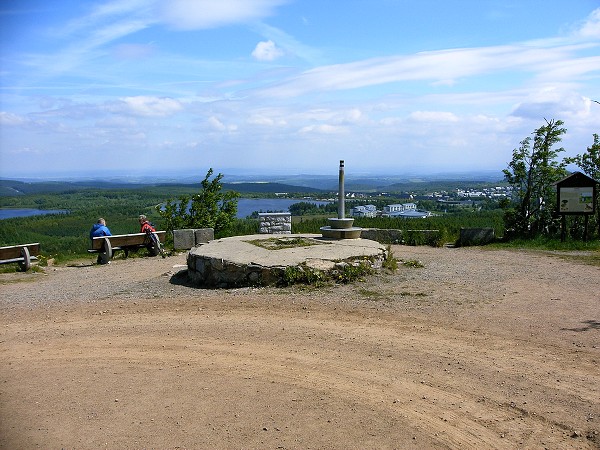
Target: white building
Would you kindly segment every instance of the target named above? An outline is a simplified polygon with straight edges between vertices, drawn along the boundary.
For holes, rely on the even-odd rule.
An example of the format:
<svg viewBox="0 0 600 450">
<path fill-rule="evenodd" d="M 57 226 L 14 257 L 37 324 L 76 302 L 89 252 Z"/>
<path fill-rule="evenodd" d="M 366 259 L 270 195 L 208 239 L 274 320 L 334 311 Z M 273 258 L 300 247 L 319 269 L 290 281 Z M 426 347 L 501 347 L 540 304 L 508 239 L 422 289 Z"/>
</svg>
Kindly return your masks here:
<svg viewBox="0 0 600 450">
<path fill-rule="evenodd" d="M 351 209 L 351 216 L 354 217 L 375 217 L 377 212 L 376 207 L 373 205 L 357 205 Z"/>
<path fill-rule="evenodd" d="M 384 207 L 383 213 L 388 215 L 405 211 L 413 211 L 417 209 L 417 205 L 414 203 L 404 203 L 402 204 L 396 204 L 388 205 Z"/>
</svg>

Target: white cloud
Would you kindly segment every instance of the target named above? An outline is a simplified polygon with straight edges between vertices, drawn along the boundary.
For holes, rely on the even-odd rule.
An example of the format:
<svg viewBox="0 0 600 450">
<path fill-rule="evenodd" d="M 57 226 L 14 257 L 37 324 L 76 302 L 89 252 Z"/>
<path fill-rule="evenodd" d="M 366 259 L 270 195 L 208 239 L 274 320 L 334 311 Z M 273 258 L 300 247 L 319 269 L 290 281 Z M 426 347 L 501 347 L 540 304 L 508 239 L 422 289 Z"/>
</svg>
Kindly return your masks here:
<svg viewBox="0 0 600 450">
<path fill-rule="evenodd" d="M 415 111 L 409 115 L 409 118 L 418 122 L 434 122 L 432 123 L 441 122 L 458 122 L 458 117 L 454 114 L 450 112 L 428 111 Z"/>
<path fill-rule="evenodd" d="M 590 101 L 577 92 L 553 86 L 546 86 L 534 91 L 524 98 L 524 100 L 517 105 L 512 113 L 513 116 L 526 118 L 537 119 L 542 117 L 551 118 L 583 118 L 587 117 L 590 113 Z"/>
<path fill-rule="evenodd" d="M 322 124 L 318 125 L 314 125 L 306 126 L 299 130 L 299 134 L 307 134 L 312 133 L 329 135 L 330 134 L 336 134 L 345 133 L 349 130 L 345 127 L 326 124 Z"/>
<path fill-rule="evenodd" d="M 221 131 L 234 132 L 238 129 L 237 125 L 233 124 L 226 125 L 225 123 L 224 123 L 218 118 L 214 116 L 210 116 L 208 120 L 208 124 L 211 129 L 215 131 Z"/>
<path fill-rule="evenodd" d="M 275 126 L 280 127 L 287 125 L 287 122 L 283 118 L 270 116 L 260 113 L 262 114 L 252 114 L 246 122 L 250 125 L 255 125 L 273 127 Z"/>
<path fill-rule="evenodd" d="M 12 113 L 1 111 L 0 114 L 0 125 L 7 126 L 18 126 L 23 125 L 29 123 L 28 119 L 22 116 Z"/>
<path fill-rule="evenodd" d="M 577 31 L 576 34 L 577 35 L 584 38 L 600 38 L 600 7 L 591 13 L 586 20 Z"/>
<path fill-rule="evenodd" d="M 162 98 L 147 96 L 136 96 L 134 97 L 125 97 L 121 99 L 125 107 L 124 110 L 132 114 L 142 116 L 157 116 L 162 117 L 169 116 L 181 110 L 183 105 L 177 100 L 170 98 Z"/>
<path fill-rule="evenodd" d="M 356 89 L 396 82 L 417 81 L 425 81 L 430 80 L 434 83 L 452 84 L 458 79 L 489 74 L 499 74 L 506 71 L 544 73 L 550 65 L 558 65 L 573 58 L 574 53 L 583 49 L 583 45 L 551 45 L 547 42 L 539 42 L 535 45 L 529 44 L 457 49 L 438 51 L 424 52 L 406 56 L 402 55 L 383 58 L 374 58 L 343 64 L 328 65 L 309 70 L 287 79 L 276 85 L 264 89 L 261 94 L 267 96 L 292 97 L 314 92 Z M 579 69 L 579 76 L 599 68 L 589 65 Z"/>
<path fill-rule="evenodd" d="M 213 116 L 211 116 L 208 120 L 208 124 L 209 124 L 211 128 L 217 131 L 224 131 L 226 130 L 226 126 L 217 118 Z"/>
<path fill-rule="evenodd" d="M 271 15 L 276 7 L 286 2 L 286 0 L 172 0 L 168 2 L 161 2 L 159 17 L 171 27 L 184 30 L 197 29 L 206 29 L 240 23 L 246 23 L 256 21 Z"/>
<path fill-rule="evenodd" d="M 276 46 L 276 45 L 273 41 L 269 40 L 270 41 L 263 41 L 258 43 L 252 53 L 252 55 L 256 60 L 261 61 L 272 61 L 279 58 L 284 55 L 284 51 Z"/>
</svg>

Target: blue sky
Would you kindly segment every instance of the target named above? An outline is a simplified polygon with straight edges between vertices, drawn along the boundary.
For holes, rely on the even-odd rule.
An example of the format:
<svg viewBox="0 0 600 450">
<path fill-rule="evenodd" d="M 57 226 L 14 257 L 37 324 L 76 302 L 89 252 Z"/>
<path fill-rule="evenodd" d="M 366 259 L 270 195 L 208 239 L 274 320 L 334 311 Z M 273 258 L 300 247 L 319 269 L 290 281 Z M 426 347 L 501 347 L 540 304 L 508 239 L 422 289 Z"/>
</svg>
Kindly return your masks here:
<svg viewBox="0 0 600 450">
<path fill-rule="evenodd" d="M 121 0 L 99 1 L 71 0 L 3 0 L 0 4 L 0 177 L 103 175 L 125 174 L 138 175 L 198 174 L 202 178 L 209 166 L 222 173 L 285 174 L 336 174 L 340 158 L 345 160 L 347 173 L 402 174 L 504 169 L 511 158 L 512 150 L 547 119 L 562 119 L 568 131 L 562 143 L 566 156 L 585 152 L 600 126 L 600 84 L 600 2 L 596 0 L 412 0 Z"/>
</svg>

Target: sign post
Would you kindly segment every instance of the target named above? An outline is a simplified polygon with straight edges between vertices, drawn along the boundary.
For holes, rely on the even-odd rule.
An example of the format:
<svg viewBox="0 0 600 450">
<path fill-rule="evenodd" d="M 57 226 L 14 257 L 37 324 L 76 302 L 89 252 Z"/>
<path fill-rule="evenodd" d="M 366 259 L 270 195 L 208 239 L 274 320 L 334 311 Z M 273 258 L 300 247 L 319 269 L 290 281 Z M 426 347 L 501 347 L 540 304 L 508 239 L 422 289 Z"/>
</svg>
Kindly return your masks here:
<svg viewBox="0 0 600 450">
<path fill-rule="evenodd" d="M 566 238 L 566 215 L 584 215 L 584 241 L 587 241 L 588 231 L 589 216 L 595 214 L 596 210 L 597 187 L 598 183 L 597 181 L 580 172 L 576 172 L 571 175 L 556 183 L 557 191 L 557 209 L 561 216 L 561 241 L 564 242 Z"/>
</svg>

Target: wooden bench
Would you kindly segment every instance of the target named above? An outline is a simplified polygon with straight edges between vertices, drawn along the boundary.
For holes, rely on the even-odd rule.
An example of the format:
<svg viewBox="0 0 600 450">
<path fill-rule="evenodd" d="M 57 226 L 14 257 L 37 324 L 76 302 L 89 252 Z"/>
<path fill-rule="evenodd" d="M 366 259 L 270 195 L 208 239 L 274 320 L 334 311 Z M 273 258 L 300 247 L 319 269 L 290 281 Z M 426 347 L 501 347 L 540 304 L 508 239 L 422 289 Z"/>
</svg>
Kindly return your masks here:
<svg viewBox="0 0 600 450">
<path fill-rule="evenodd" d="M 129 251 L 147 247 L 149 253 L 153 256 L 159 255 L 160 249 L 153 242 L 151 238 L 145 233 L 136 233 L 130 234 L 95 237 L 93 238 L 91 248 L 87 251 L 90 253 L 99 253 L 98 263 L 103 264 L 107 264 L 112 258 L 116 250 L 123 250 L 125 253 L 125 257 L 128 257 Z M 154 233 L 160 243 L 165 243 L 166 231 L 156 231 Z"/>
<path fill-rule="evenodd" d="M 40 253 L 40 243 L 33 243 L 31 244 L 18 245 L 12 246 L 0 247 L 0 264 L 18 263 L 22 271 L 26 271 L 30 269 L 32 260 L 37 260 L 37 257 Z"/>
</svg>

